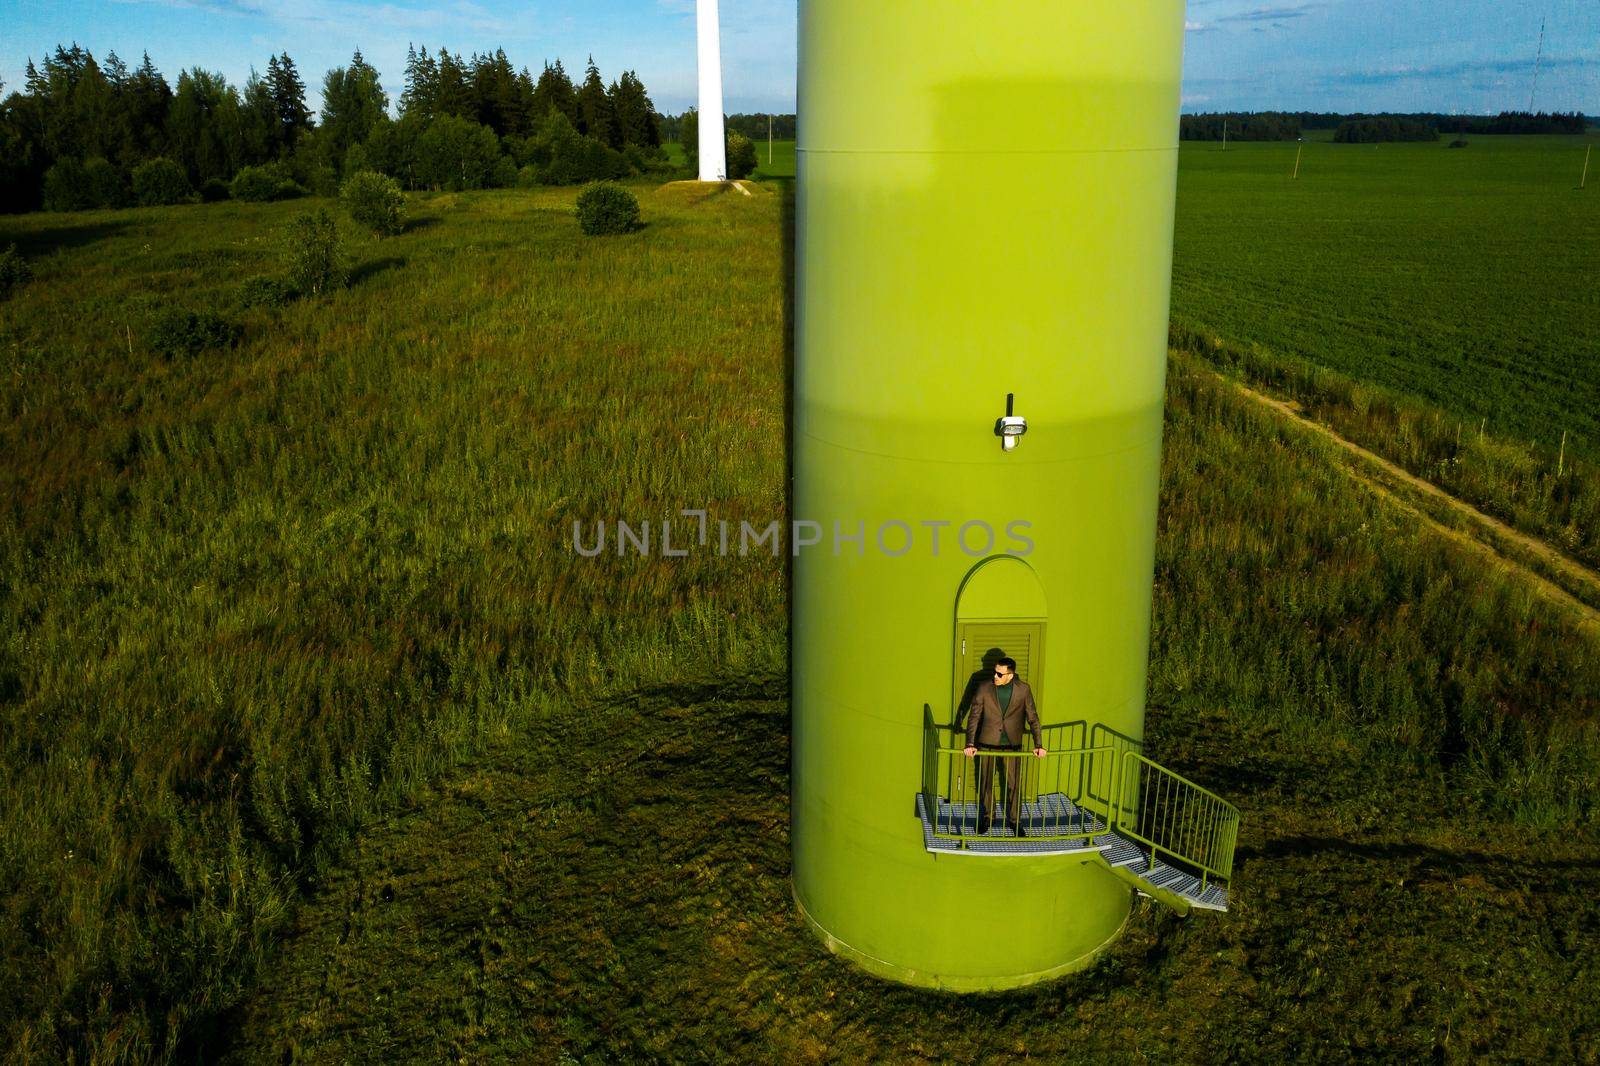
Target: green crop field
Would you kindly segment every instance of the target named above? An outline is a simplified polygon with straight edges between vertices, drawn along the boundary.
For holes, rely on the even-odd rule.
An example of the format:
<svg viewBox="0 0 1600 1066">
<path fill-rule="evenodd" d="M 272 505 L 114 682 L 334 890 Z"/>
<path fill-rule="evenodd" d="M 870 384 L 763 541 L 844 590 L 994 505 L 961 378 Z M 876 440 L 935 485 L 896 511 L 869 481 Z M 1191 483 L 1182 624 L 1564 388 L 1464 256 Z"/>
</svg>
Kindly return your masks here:
<svg viewBox="0 0 1600 1066">
<path fill-rule="evenodd" d="M 1600 640 L 1568 611 L 1347 477 L 1341 452 L 1240 397 L 1211 371 L 1216 354 L 1175 352 L 1169 382 L 1151 669 L 1151 754 L 1239 802 L 1245 819 L 1231 912 L 1182 920 L 1142 905 L 1113 952 L 1092 972 L 1021 993 L 960 999 L 883 985 L 828 955 L 797 920 L 787 889 L 786 591 L 782 558 L 578 558 L 568 549 L 574 518 L 664 518 L 698 505 L 735 520 L 783 514 L 791 183 L 774 180 L 739 193 L 638 185 L 645 227 L 625 237 L 581 238 L 569 188 L 412 196 L 406 232 L 378 243 L 345 226 L 353 283 L 319 300 L 246 307 L 244 281 L 275 269 L 288 224 L 307 204 L 216 205 L 0 218 L 0 246 L 15 241 L 36 275 L 0 306 L 0 1004 L 0 1030 L 12 1061 L 905 1061 L 1415 1058 L 1596 1062 L 1600 976 L 1588 947 L 1600 919 Z M 1196 219 L 1265 210 L 1227 183 L 1235 156 L 1209 170 L 1184 149 L 1179 314 L 1234 345 L 1284 345 L 1296 302 L 1253 321 L 1243 309 L 1264 291 L 1237 237 L 1218 243 L 1237 285 L 1228 320 L 1197 316 Z M 178 357 L 157 352 L 152 323 L 167 304 L 218 314 L 243 330 L 238 344 Z M 1541 269 L 1543 246 L 1502 242 L 1507 280 Z M 1414 239 L 1401 230 L 1350 262 L 1411 261 Z M 1415 318 L 1394 318 L 1392 346 L 1418 345 Z M 1480 194 L 1479 219 L 1518 219 Z M 1259 199 L 1274 146 L 1254 152 Z"/>
<path fill-rule="evenodd" d="M 1471 426 L 1555 447 L 1566 430 L 1569 451 L 1600 460 L 1600 162 L 1592 166 L 1588 189 L 1578 190 L 1586 145 L 1600 142 L 1600 132 L 1590 137 L 1472 137 L 1464 149 L 1449 149 L 1447 142 L 1365 145 L 1307 142 L 1298 179 L 1291 180 L 1297 148 L 1294 143 L 1185 143 L 1181 153 L 1173 296 L 1175 322 L 1316 363 L 1426 399 Z"/>
</svg>

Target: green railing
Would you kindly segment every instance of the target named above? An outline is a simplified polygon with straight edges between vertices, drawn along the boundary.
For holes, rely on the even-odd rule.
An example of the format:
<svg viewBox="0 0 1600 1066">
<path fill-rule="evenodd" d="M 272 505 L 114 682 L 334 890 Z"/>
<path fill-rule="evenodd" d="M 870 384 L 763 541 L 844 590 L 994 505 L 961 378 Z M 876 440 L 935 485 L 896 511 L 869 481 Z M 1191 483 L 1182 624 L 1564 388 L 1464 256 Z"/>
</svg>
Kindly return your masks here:
<svg viewBox="0 0 1600 1066">
<path fill-rule="evenodd" d="M 1108 832 L 1109 797 L 1118 793 L 1113 779 L 1119 768 L 1117 747 L 1084 747 L 1088 727 L 1082 721 L 1041 726 L 1041 739 L 1048 754 L 1037 757 L 1030 747 L 1015 751 L 980 750 L 974 757 L 964 754 L 965 733 L 933 721 L 930 708 L 924 707 L 923 794 L 935 837 L 965 841 L 1002 839 L 1013 812 L 1026 838 L 1041 841 L 1095 840 Z M 990 820 L 997 833 L 978 834 L 979 803 L 985 774 L 990 777 Z M 1008 784 L 1014 773 L 1017 798 L 1009 796 Z"/>
<path fill-rule="evenodd" d="M 1163 855 L 1198 872 L 1203 888 L 1213 882 L 1226 884 L 1230 879 L 1239 825 L 1239 811 L 1231 804 L 1202 787 L 1165 768 L 1136 751 L 1123 752 L 1118 786 L 1123 799 L 1112 819 L 1117 834 L 1149 850 L 1152 869 L 1157 858 Z"/>
<path fill-rule="evenodd" d="M 1006 760 L 1017 760 L 1018 821 L 1029 839 L 1044 841 L 1082 840 L 1092 845 L 1112 831 L 1149 853 L 1152 869 L 1158 857 L 1191 870 L 1205 885 L 1230 882 L 1240 814 L 1232 804 L 1144 756 L 1139 742 L 1096 724 L 1091 730 L 1082 720 L 1041 727 L 1046 755 L 1039 758 L 1028 747 L 1019 751 L 982 751 L 971 757 L 964 755 L 965 735 L 952 726 L 934 723 L 930 707 L 924 705 L 923 796 L 936 838 L 1002 841 L 1011 803 L 1006 793 Z M 984 773 L 992 774 L 990 815 L 991 829 L 1001 833 L 977 834 L 977 810 Z"/>
</svg>

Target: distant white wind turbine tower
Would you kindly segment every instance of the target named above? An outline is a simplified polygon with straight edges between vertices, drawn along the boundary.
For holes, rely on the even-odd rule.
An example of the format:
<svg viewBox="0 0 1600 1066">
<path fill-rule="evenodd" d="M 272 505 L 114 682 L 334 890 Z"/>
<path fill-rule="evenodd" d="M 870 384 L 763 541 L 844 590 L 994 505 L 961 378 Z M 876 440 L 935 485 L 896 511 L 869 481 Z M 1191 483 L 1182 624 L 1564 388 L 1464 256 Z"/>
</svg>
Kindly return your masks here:
<svg viewBox="0 0 1600 1066">
<path fill-rule="evenodd" d="M 718 7 L 718 0 L 697 0 L 698 75 L 699 85 L 698 142 L 699 176 L 700 181 L 726 181 L 726 164 Z"/>
</svg>

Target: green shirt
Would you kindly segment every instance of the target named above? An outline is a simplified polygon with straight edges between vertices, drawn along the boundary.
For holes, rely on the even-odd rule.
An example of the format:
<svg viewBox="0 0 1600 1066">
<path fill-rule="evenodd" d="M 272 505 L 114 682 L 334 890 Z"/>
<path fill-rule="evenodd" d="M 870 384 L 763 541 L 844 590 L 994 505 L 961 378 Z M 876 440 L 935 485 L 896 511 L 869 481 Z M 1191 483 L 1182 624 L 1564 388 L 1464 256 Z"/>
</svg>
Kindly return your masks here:
<svg viewBox="0 0 1600 1066">
<path fill-rule="evenodd" d="M 996 685 L 998 702 L 1002 716 L 1001 732 L 999 740 L 1002 745 L 1010 745 L 1010 740 L 1004 728 L 1004 716 L 1008 710 L 1014 685 L 1014 681 L 1003 685 Z"/>
</svg>

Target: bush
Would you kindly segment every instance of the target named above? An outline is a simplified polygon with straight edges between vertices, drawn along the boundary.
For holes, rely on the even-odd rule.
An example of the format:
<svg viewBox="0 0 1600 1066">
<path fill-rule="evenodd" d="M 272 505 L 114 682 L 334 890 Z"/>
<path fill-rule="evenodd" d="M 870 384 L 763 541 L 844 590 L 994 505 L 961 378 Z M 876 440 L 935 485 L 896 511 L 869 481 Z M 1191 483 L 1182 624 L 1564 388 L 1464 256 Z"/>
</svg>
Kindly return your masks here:
<svg viewBox="0 0 1600 1066">
<path fill-rule="evenodd" d="M 84 174 L 88 191 L 94 206 L 106 208 L 117 208 L 129 206 L 133 201 L 127 173 L 104 158 L 89 159 L 84 165 Z"/>
<path fill-rule="evenodd" d="M 1467 147 L 1469 142 L 1466 139 L 1458 137 L 1450 142 L 1448 147 L 1453 149 L 1458 148 L 1463 148 Z"/>
<path fill-rule="evenodd" d="M 309 190 L 292 179 L 287 179 L 278 183 L 274 190 L 272 200 L 286 200 L 299 198 L 307 195 Z"/>
<path fill-rule="evenodd" d="M 241 284 L 239 294 L 240 303 L 247 308 L 260 306 L 277 307 L 287 304 L 298 295 L 293 286 L 281 278 L 264 275 L 248 278 Z"/>
<path fill-rule="evenodd" d="M 13 243 L 0 253 L 0 299 L 8 298 L 16 289 L 33 277 L 31 268 L 26 259 L 17 252 L 16 247 Z"/>
<path fill-rule="evenodd" d="M 151 349 L 164 357 L 195 356 L 206 350 L 230 347 L 237 342 L 243 330 L 228 319 L 209 311 L 195 312 L 177 308 L 169 308 L 158 315 L 152 325 L 149 341 Z"/>
<path fill-rule="evenodd" d="M 199 191 L 200 199 L 204 202 L 218 202 L 228 199 L 230 194 L 228 183 L 216 178 L 211 178 L 204 182 Z"/>
<path fill-rule="evenodd" d="M 44 209 L 52 211 L 75 211 L 94 207 L 94 198 L 87 173 L 82 163 L 69 157 L 58 160 L 45 173 L 43 178 L 42 199 Z"/>
<path fill-rule="evenodd" d="M 230 192 L 233 199 L 252 202 L 264 202 L 278 199 L 280 187 L 294 184 L 285 170 L 275 163 L 262 166 L 244 167 L 234 177 L 230 185 Z"/>
<path fill-rule="evenodd" d="M 616 234 L 629 232 L 637 225 L 640 214 L 638 201 L 631 192 L 611 182 L 595 182 L 587 186 L 577 198 L 577 216 L 582 232 L 587 235 Z"/>
<path fill-rule="evenodd" d="M 750 176 L 757 167 L 758 163 L 755 145 L 748 137 L 735 132 L 728 135 L 726 142 L 727 175 L 730 180 L 741 180 Z"/>
<path fill-rule="evenodd" d="M 187 202 L 193 191 L 183 170 L 172 160 L 157 156 L 135 167 L 132 174 L 133 192 L 139 204 L 146 206 L 168 205 Z"/>
<path fill-rule="evenodd" d="M 491 188 L 512 188 L 518 183 L 519 172 L 515 160 L 508 156 L 501 156 L 496 162 L 491 172 L 489 183 Z"/>
<path fill-rule="evenodd" d="M 623 157 L 632 170 L 640 174 L 663 176 L 671 173 L 675 169 L 670 159 L 660 147 L 647 148 L 634 144 L 626 144 L 622 151 Z"/>
<path fill-rule="evenodd" d="M 363 171 L 352 175 L 344 184 L 340 191 L 340 198 L 353 220 L 379 238 L 400 233 L 403 227 L 402 214 L 404 195 L 396 181 L 373 171 Z"/>
<path fill-rule="evenodd" d="M 348 275 L 344 253 L 334 218 L 322 207 L 315 211 L 301 215 L 290 224 L 286 248 L 288 284 L 300 293 L 318 296 L 347 283 Z"/>
</svg>

